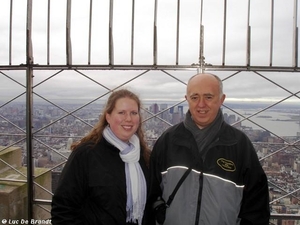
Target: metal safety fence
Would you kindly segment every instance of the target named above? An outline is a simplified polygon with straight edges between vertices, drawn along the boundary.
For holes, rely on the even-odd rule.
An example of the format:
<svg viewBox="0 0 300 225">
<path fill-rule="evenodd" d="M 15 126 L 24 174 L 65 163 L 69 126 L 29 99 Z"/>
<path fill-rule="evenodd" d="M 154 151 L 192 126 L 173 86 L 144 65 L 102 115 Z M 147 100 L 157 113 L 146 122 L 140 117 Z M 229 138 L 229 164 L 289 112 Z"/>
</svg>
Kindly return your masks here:
<svg viewBox="0 0 300 225">
<path fill-rule="evenodd" d="M 269 180 L 272 215 L 272 224 L 298 224 L 300 216 L 299 209 L 300 137 L 300 87 L 298 47 L 299 1 L 263 1 L 217 0 L 163 1 L 111 0 L 101 1 L 59 0 L 29 1 L 3 0 L 0 11 L 1 48 L 0 59 L 0 170 L 0 194 L 9 192 L 7 187 L 13 187 L 17 190 L 25 186 L 26 192 L 15 205 L 2 202 L 1 206 L 9 216 L 18 207 L 28 219 L 49 218 L 51 198 L 59 175 L 70 153 L 70 144 L 86 134 L 96 122 L 109 92 L 124 86 L 137 92 L 143 101 L 143 123 L 150 148 L 165 128 L 182 120 L 187 109 L 187 105 L 184 98 L 186 83 L 191 76 L 199 72 L 209 72 L 217 74 L 223 80 L 225 93 L 227 97 L 222 109 L 229 123 L 244 131 L 253 142 Z"/>
</svg>

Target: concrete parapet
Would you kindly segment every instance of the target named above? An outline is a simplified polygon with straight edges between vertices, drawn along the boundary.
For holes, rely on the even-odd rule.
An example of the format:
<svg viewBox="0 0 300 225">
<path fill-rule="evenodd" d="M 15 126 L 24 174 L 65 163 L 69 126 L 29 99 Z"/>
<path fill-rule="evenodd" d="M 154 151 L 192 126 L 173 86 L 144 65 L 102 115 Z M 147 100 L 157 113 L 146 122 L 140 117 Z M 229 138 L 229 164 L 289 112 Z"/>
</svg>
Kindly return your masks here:
<svg viewBox="0 0 300 225">
<path fill-rule="evenodd" d="M 27 168 L 21 166 L 21 148 L 15 147 L 11 147 L 1 152 L 1 146 L 0 148 L 0 171 L 1 169 L 0 178 L 0 219 L 13 220 L 17 220 L 28 219 L 27 206 L 28 202 L 27 187 Z M 34 185 L 34 197 L 37 199 L 44 199 L 49 200 L 53 197 L 45 190 L 51 190 L 51 170 L 44 168 L 34 168 L 34 182 L 39 185 Z M 50 206 L 43 205 L 41 209 L 41 207 L 34 205 L 33 207 L 34 215 L 34 219 L 49 219 L 50 215 L 48 211 L 43 208 L 49 209 L 50 211 Z"/>
</svg>

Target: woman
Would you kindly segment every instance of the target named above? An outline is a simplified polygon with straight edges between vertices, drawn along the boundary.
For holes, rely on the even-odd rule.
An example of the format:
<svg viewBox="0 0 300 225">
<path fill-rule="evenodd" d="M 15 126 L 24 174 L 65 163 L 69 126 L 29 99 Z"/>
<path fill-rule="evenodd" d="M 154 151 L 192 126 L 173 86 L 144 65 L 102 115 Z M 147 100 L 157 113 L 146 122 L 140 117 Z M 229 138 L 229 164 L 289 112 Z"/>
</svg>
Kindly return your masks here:
<svg viewBox="0 0 300 225">
<path fill-rule="evenodd" d="M 113 92 L 110 96 L 104 111 L 95 127 L 91 130 L 89 134 L 76 143 L 71 146 L 73 150 L 62 172 L 60 180 L 52 201 L 52 224 L 57 225 L 61 224 L 66 225 L 86 224 L 105 225 L 146 224 L 144 212 L 146 200 L 148 173 L 148 164 L 150 152 L 146 145 L 141 125 L 141 118 L 140 111 L 141 103 L 138 97 L 130 91 L 123 89 Z"/>
</svg>

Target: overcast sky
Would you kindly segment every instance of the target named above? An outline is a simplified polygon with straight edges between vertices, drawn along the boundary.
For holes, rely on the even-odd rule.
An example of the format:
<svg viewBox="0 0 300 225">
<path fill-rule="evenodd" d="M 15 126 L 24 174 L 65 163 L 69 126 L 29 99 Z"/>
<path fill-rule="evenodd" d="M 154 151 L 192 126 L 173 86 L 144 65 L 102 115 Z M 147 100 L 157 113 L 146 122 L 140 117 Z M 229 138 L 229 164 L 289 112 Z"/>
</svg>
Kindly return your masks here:
<svg viewBox="0 0 300 225">
<path fill-rule="evenodd" d="M 141 75 L 145 71 L 79 71 L 63 71 L 47 81 L 43 81 L 59 71 L 35 71 L 34 78 L 34 92 L 52 101 L 63 98 L 87 101 L 105 94 L 108 90 L 118 86 L 137 76 L 140 76 L 125 86 L 137 92 L 144 100 L 170 100 L 179 101 L 184 99 L 185 89 L 185 84 L 190 76 L 194 75 L 197 71 L 151 71 Z M 251 72 L 242 72 L 228 79 L 233 72 L 215 72 L 224 80 L 224 91 L 227 95 L 227 100 L 274 100 L 279 101 L 296 93 L 300 98 L 300 73 L 287 73 L 263 72 L 259 74 Z M 225 64 L 235 66 L 246 66 L 246 56 L 248 9 L 248 0 L 227 0 L 226 52 Z M 272 65 L 289 67 L 293 65 L 294 0 L 276 0 L 274 7 L 274 29 Z M 271 0 L 251 0 L 250 10 L 251 42 L 251 66 L 268 66 L 270 61 L 271 5 Z M 179 65 L 190 65 L 198 62 L 199 52 L 199 34 L 201 7 L 201 0 L 185 0 L 180 2 Z M 224 0 L 203 0 L 203 8 L 202 23 L 204 27 L 204 54 L 206 63 L 217 65 L 222 65 L 224 6 Z M 157 64 L 162 65 L 174 65 L 176 61 L 176 42 L 177 0 L 158 0 L 157 13 Z M 153 44 L 154 0 L 135 0 L 134 52 L 134 65 L 153 65 Z M 114 0 L 113 25 L 114 57 L 114 63 L 121 65 L 130 65 L 132 0 Z M 100 65 L 107 65 L 109 61 L 108 46 L 109 0 L 93 0 L 93 12 L 91 50 L 91 64 Z M 73 64 L 88 64 L 89 1 L 72 0 L 72 18 L 71 25 L 72 59 Z M 50 64 L 58 65 L 66 63 L 66 0 L 51 0 L 50 31 Z M 34 64 L 47 65 L 47 0 L 33 1 L 32 40 L 33 44 Z M 21 0 L 13 0 L 12 33 L 12 65 L 18 65 L 26 62 L 26 15 L 27 1 Z M 0 72 L 0 100 L 7 101 L 25 92 L 24 87 L 26 83 L 24 71 L 6 71 Z M 9 65 L 9 42 L 10 0 L 1 0 L 0 17 L 0 65 Z M 299 1 L 297 1 L 297 27 L 300 23 Z M 294 96 L 288 100 L 300 103 L 299 98 Z M 266 79 L 274 81 L 277 85 L 270 82 Z M 86 76 L 94 80 L 87 79 Z"/>
</svg>

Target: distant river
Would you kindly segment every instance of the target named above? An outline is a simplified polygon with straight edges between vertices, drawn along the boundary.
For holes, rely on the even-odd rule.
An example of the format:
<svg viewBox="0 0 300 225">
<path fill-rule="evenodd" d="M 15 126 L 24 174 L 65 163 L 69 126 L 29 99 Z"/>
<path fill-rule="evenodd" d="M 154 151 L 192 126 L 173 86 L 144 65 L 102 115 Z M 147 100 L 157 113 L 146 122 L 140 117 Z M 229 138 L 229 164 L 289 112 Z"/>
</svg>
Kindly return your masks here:
<svg viewBox="0 0 300 225">
<path fill-rule="evenodd" d="M 297 116 L 298 116 L 299 119 L 299 115 L 290 113 L 271 111 L 265 111 L 253 117 L 249 118 L 250 119 L 256 123 L 264 127 L 279 136 L 296 136 L 298 131 L 299 133 L 300 131 L 300 126 L 299 121 L 291 121 L 291 118 Z M 235 109 L 235 111 L 236 111 L 246 117 L 247 117 L 256 112 L 258 111 L 249 109 L 246 110 L 242 109 Z M 262 129 L 251 122 L 247 120 L 246 120 L 242 122 L 243 127 L 244 126 L 251 127 L 254 129 Z M 229 110 L 225 108 L 223 108 L 223 112 L 229 114 L 235 114 L 237 120 L 237 117 L 244 118 L 240 116 Z"/>
</svg>

